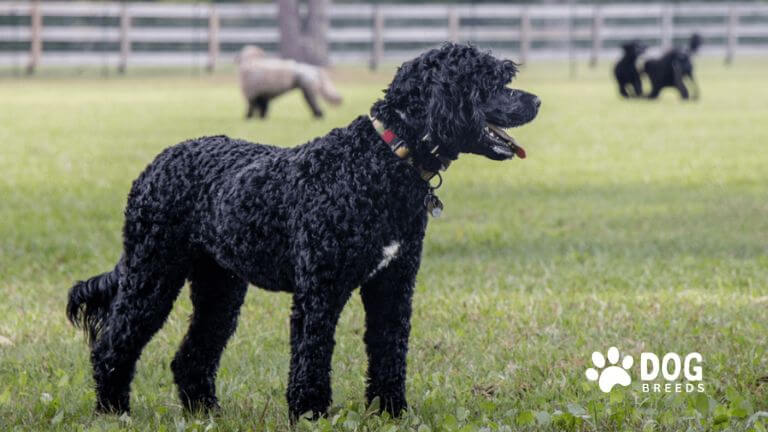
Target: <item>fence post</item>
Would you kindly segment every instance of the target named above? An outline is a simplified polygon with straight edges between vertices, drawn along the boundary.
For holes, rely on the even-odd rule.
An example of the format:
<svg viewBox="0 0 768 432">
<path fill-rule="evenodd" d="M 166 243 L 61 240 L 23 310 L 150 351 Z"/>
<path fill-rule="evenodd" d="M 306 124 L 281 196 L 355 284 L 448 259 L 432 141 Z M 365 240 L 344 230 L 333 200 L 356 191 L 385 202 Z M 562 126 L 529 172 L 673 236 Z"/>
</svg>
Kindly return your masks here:
<svg viewBox="0 0 768 432">
<path fill-rule="evenodd" d="M 600 5 L 595 5 L 593 8 L 592 35 L 591 33 L 592 41 L 592 46 L 590 60 L 590 66 L 593 67 L 597 66 L 598 59 L 602 46 L 602 37 L 601 33 L 603 22 L 602 11 Z"/>
<path fill-rule="evenodd" d="M 34 0 L 31 4 L 30 15 L 30 56 L 27 68 L 27 74 L 30 75 L 34 73 L 38 67 L 42 51 L 42 14 L 38 0 Z"/>
<path fill-rule="evenodd" d="M 569 70 L 569 77 L 572 79 L 576 77 L 576 62 L 574 42 L 574 25 L 573 0 L 568 0 L 567 6 L 566 25 L 567 30 L 566 35 L 565 42 L 568 54 Z"/>
<path fill-rule="evenodd" d="M 662 14 L 661 18 L 662 28 L 662 37 L 661 42 L 662 50 L 667 50 L 673 47 L 673 10 L 672 5 L 662 5 Z"/>
<path fill-rule="evenodd" d="M 520 46 L 520 60 L 523 65 L 527 64 L 531 42 L 530 38 L 531 30 L 531 23 L 529 9 L 527 6 L 522 8 L 520 20 L 521 19 L 519 40 Z"/>
<path fill-rule="evenodd" d="M 370 70 L 376 70 L 379 66 L 383 56 L 384 46 L 383 39 L 384 17 L 381 6 L 377 4 L 373 9 L 373 17 L 372 21 L 373 25 L 372 32 L 372 47 L 370 63 Z"/>
<path fill-rule="evenodd" d="M 727 31 L 727 42 L 725 63 L 730 64 L 732 63 L 738 43 L 738 39 L 737 30 L 739 21 L 739 17 L 735 6 L 731 5 L 729 8 Z"/>
<path fill-rule="evenodd" d="M 451 6 L 448 10 L 448 36 L 450 41 L 455 42 L 459 42 L 459 27 L 460 27 L 458 11 L 457 11 L 456 7 Z"/>
<path fill-rule="evenodd" d="M 129 34 L 132 20 L 127 5 L 123 2 L 120 17 L 120 57 L 118 65 L 118 72 L 124 74 L 127 69 L 128 59 L 131 49 L 131 43 Z"/>
<path fill-rule="evenodd" d="M 211 6 L 209 17 L 208 40 L 208 61 L 206 69 L 209 73 L 213 72 L 215 69 L 220 50 L 219 33 L 220 22 L 218 13 L 214 6 Z"/>
</svg>

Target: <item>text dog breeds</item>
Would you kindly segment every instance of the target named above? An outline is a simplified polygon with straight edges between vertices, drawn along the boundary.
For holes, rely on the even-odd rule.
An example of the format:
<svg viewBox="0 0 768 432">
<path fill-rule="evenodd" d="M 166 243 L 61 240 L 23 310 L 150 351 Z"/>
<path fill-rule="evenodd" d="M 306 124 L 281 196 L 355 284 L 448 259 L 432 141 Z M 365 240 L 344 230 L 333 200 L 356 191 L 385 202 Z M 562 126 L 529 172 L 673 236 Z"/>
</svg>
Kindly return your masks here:
<svg viewBox="0 0 768 432">
<path fill-rule="evenodd" d="M 703 356 L 697 352 L 692 352 L 683 356 L 674 352 L 669 352 L 660 356 L 651 352 L 642 352 L 639 358 L 641 388 L 643 392 L 663 393 L 698 392 L 704 392 L 703 375 Z M 631 368 L 635 364 L 634 359 L 631 355 L 625 355 L 619 364 L 620 353 L 617 347 L 609 347 L 606 357 L 599 351 L 593 352 L 591 357 L 593 366 L 584 371 L 586 378 L 590 381 L 596 381 L 601 391 L 608 393 L 617 385 L 627 387 L 632 383 Z M 653 382 L 660 379 L 667 383 Z"/>
<path fill-rule="evenodd" d="M 689 353 L 682 358 L 679 354 L 672 352 L 667 353 L 660 359 L 655 353 L 643 352 L 640 356 L 640 378 L 643 382 L 642 386 L 643 392 L 665 393 L 674 392 L 704 392 L 702 365 L 703 359 L 701 354 L 697 352 Z M 660 373 L 666 384 L 644 382 L 657 380 Z M 685 383 L 679 382 L 681 375 L 686 379 Z"/>
</svg>

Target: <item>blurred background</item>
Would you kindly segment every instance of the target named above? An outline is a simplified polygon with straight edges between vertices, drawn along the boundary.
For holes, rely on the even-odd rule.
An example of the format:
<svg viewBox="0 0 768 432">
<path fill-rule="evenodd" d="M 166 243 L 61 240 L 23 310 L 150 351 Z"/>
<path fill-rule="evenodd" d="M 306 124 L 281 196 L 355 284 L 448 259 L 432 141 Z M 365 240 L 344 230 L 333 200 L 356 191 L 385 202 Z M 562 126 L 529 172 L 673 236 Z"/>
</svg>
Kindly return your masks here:
<svg viewBox="0 0 768 432">
<path fill-rule="evenodd" d="M 637 39 L 651 46 L 650 55 L 683 42 L 695 31 L 703 37 L 702 54 L 732 61 L 739 56 L 768 55 L 768 4 L 718 1 L 633 2 L 587 1 L 494 2 L 470 1 L 380 2 L 376 1 L 284 0 L 272 2 L 161 1 L 121 2 L 26 1 L 0 1 L 0 64 L 3 74 L 30 74 L 47 67 L 100 68 L 103 75 L 145 66 L 177 67 L 200 71 L 230 66 L 236 53 L 246 44 L 255 44 L 270 53 L 315 64 L 367 64 L 374 69 L 383 62 L 399 62 L 443 41 L 470 41 L 527 64 L 532 59 L 565 59 L 595 64 L 603 59 L 615 57 L 617 47 L 626 40 Z"/>
</svg>

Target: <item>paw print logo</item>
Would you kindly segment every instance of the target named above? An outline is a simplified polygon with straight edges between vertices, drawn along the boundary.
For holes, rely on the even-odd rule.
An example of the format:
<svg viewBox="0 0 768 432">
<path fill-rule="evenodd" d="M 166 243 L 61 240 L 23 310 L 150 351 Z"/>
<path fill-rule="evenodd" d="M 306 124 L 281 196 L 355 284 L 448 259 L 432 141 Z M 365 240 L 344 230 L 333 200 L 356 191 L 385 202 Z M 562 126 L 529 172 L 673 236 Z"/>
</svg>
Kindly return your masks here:
<svg viewBox="0 0 768 432">
<path fill-rule="evenodd" d="M 631 384 L 631 377 L 627 371 L 633 366 L 633 360 L 632 356 L 628 355 L 623 358 L 621 365 L 617 365 L 620 356 L 619 351 L 616 347 L 610 347 L 607 352 L 607 360 L 610 365 L 606 367 L 606 359 L 601 352 L 592 352 L 592 362 L 595 368 L 588 368 L 585 373 L 586 377 L 589 381 L 597 381 L 600 389 L 606 393 L 610 392 L 617 383 L 625 387 Z"/>
</svg>

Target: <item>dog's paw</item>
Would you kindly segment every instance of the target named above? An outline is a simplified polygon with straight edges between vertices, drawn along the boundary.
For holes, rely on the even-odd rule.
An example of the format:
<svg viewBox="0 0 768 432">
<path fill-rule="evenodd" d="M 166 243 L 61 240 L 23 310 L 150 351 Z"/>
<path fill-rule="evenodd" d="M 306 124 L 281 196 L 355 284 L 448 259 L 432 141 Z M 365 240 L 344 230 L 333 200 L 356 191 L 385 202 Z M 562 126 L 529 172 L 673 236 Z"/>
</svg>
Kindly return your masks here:
<svg viewBox="0 0 768 432">
<path fill-rule="evenodd" d="M 399 417 L 408 410 L 408 404 L 404 398 L 398 398 L 396 399 L 390 399 L 383 401 L 383 402 L 380 408 L 380 412 L 387 412 L 391 417 L 395 418 Z"/>
<path fill-rule="evenodd" d="M 98 400 L 96 404 L 95 411 L 98 414 L 113 414 L 115 415 L 130 414 L 130 410 L 129 401 L 127 397 L 116 400 Z"/>
<path fill-rule="evenodd" d="M 221 409 L 217 399 L 215 396 L 207 396 L 194 399 L 186 398 L 182 397 L 182 405 L 187 412 L 197 413 L 214 414 L 218 413 Z"/>
<path fill-rule="evenodd" d="M 367 397 L 368 409 L 371 411 L 381 413 L 387 412 L 391 417 L 395 418 L 401 416 L 404 411 L 407 411 L 408 405 L 404 396 L 393 396 L 385 397 L 376 395 L 376 396 L 369 394 Z"/>
<path fill-rule="evenodd" d="M 592 362 L 595 368 L 588 368 L 585 373 L 588 380 L 598 382 L 599 387 L 603 392 L 608 393 L 617 384 L 625 387 L 631 384 L 631 378 L 627 371 L 633 364 L 633 358 L 628 355 L 623 358 L 620 366 L 617 365 L 620 356 L 619 351 L 616 347 L 609 347 L 607 354 L 607 360 L 610 365 L 606 367 L 606 359 L 601 352 L 592 352 Z"/>
<path fill-rule="evenodd" d="M 290 388 L 287 395 L 291 424 L 302 418 L 306 418 L 314 421 L 325 415 L 331 403 L 330 391 L 320 391 L 316 388 L 309 386 L 308 391 L 301 388 Z"/>
</svg>

